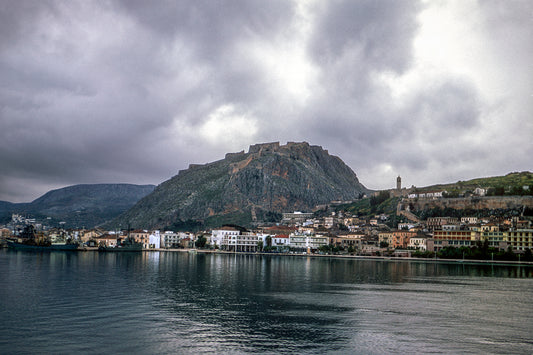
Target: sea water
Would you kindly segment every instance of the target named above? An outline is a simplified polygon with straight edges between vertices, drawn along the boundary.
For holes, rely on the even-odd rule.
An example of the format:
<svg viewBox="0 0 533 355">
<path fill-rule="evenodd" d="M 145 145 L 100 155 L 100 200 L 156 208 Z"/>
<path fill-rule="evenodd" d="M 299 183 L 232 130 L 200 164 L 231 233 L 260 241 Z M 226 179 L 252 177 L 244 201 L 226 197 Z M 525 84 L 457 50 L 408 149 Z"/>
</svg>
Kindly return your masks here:
<svg viewBox="0 0 533 355">
<path fill-rule="evenodd" d="M 47 353 L 62 354 L 85 353 L 91 354 L 268 353 L 337 353 L 370 354 L 410 353 L 533 354 L 533 267 L 428 263 L 419 262 L 285 256 L 236 255 L 168 252 L 116 253 L 82 252 L 46 252 L 42 253 L 0 250 L 0 354 L 24 354 Z"/>
</svg>

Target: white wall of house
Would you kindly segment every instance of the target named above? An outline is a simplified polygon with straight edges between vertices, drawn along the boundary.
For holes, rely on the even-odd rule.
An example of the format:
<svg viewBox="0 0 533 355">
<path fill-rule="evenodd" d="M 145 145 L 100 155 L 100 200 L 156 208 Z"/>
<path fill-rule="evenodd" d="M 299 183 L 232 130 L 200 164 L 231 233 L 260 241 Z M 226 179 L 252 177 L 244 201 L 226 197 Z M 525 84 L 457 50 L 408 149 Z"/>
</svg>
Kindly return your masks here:
<svg viewBox="0 0 533 355">
<path fill-rule="evenodd" d="M 228 236 L 235 236 L 239 235 L 239 231 L 235 229 L 221 229 L 219 230 L 212 230 L 211 234 L 210 243 L 211 245 L 215 246 L 215 245 L 220 247 L 222 245 L 223 241 L 223 240 L 228 238 Z"/>
<path fill-rule="evenodd" d="M 155 230 L 149 237 L 149 248 L 154 248 L 158 249 L 161 248 L 161 237 L 160 232 L 159 230 Z"/>
<path fill-rule="evenodd" d="M 281 237 L 273 236 L 272 239 L 272 246 L 289 246 L 290 239 L 287 235 L 287 237 Z"/>
<path fill-rule="evenodd" d="M 424 251 L 427 250 L 427 242 L 426 244 L 427 239 L 426 238 L 422 238 L 415 237 L 411 238 L 410 238 L 409 242 L 408 247 L 413 248 Z"/>
</svg>

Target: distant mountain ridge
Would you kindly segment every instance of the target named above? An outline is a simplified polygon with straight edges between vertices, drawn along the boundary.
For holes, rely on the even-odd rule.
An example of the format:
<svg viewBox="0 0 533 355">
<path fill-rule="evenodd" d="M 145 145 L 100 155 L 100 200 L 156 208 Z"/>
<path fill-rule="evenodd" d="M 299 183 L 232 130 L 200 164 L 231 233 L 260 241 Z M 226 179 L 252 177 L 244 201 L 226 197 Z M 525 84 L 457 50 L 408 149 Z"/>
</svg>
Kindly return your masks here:
<svg viewBox="0 0 533 355">
<path fill-rule="evenodd" d="M 297 143 L 290 142 L 282 146 L 277 142 L 251 145 L 248 152 L 228 153 L 224 159 L 203 165 L 191 164 L 189 168 L 159 185 L 153 192 L 142 199 L 131 209 L 114 220 L 112 224 L 130 224 L 135 227 L 152 228 L 162 228 L 180 221 L 199 220 L 215 225 L 223 223 L 244 223 L 263 219 L 270 214 L 300 210 L 310 211 L 317 205 L 329 203 L 333 200 L 355 200 L 370 191 L 359 182 L 356 175 L 340 158 L 331 155 L 321 147 L 310 145 L 306 142 Z"/>
<path fill-rule="evenodd" d="M 38 218 L 49 217 L 66 222 L 66 227 L 93 227 L 108 221 L 127 210 L 143 197 L 155 190 L 155 185 L 113 184 L 80 184 L 50 191 L 30 203 L 13 203 L 0 201 L 0 215 L 4 219 L 9 218 L 12 213 L 20 213 L 29 214 Z"/>
</svg>

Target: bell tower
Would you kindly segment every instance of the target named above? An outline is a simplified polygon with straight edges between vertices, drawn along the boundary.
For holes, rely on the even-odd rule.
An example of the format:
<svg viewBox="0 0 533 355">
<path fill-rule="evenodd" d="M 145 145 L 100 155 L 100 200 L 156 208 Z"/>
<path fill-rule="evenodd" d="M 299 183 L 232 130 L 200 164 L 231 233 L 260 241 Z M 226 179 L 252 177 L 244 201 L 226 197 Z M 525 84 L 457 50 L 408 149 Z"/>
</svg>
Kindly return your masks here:
<svg viewBox="0 0 533 355">
<path fill-rule="evenodd" d="M 402 177 L 398 176 L 396 182 L 396 188 L 397 190 L 401 190 L 401 178 Z"/>
</svg>

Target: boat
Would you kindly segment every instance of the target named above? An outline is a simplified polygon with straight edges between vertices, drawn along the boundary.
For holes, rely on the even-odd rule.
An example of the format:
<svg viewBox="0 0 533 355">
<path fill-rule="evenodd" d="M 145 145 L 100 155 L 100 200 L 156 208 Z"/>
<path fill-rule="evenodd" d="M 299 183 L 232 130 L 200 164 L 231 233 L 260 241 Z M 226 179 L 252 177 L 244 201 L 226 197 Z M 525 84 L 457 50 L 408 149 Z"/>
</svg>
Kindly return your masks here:
<svg viewBox="0 0 533 355">
<path fill-rule="evenodd" d="M 62 239 L 60 242 L 53 242 L 41 233 L 37 233 L 33 225 L 27 225 L 17 239 L 6 239 L 8 248 L 17 250 L 40 251 L 74 251 L 78 250 L 79 244 L 75 241 Z"/>
<path fill-rule="evenodd" d="M 57 243 L 51 244 L 34 244 L 26 242 L 20 242 L 12 240 L 7 240 L 7 244 L 8 248 L 11 248 L 17 250 L 40 251 L 74 251 L 78 250 L 78 243 Z"/>
<path fill-rule="evenodd" d="M 107 252 L 138 252 L 142 251 L 143 247 L 142 243 L 135 242 L 132 238 L 128 237 L 118 242 L 116 246 L 107 246 L 103 245 L 99 246 L 98 250 L 100 251 Z"/>
</svg>

